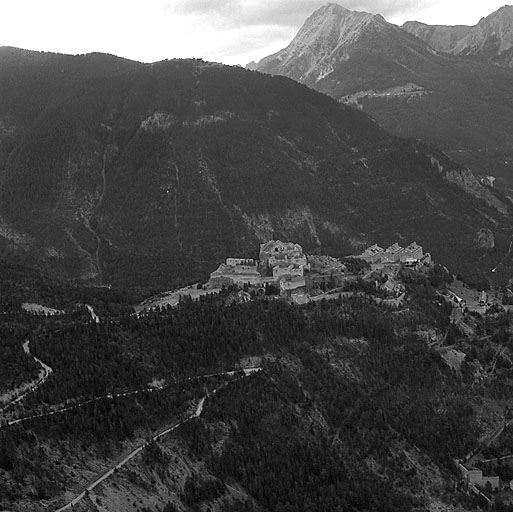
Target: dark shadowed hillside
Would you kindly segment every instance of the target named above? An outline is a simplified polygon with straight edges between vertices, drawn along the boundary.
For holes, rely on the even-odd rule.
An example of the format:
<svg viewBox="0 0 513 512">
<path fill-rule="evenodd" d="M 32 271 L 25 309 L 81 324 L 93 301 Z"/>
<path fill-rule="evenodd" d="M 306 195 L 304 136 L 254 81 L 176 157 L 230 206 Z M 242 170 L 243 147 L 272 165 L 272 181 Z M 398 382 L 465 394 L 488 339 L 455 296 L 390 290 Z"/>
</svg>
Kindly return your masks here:
<svg viewBox="0 0 513 512">
<path fill-rule="evenodd" d="M 367 243 L 417 240 L 438 259 L 458 271 L 474 271 L 477 259 L 485 269 L 501 260 L 509 245 L 510 214 L 504 200 L 485 188 L 469 173 L 435 149 L 412 140 L 395 139 L 364 114 L 290 80 L 200 61 L 167 61 L 146 66 L 103 55 L 72 57 L 21 53 L 23 59 L 12 59 L 12 50 L 3 50 L 0 66 L 13 66 L 9 81 L 3 75 L 2 87 L 10 94 L 0 96 L 0 155 L 0 240 L 6 254 L 15 254 L 18 259 L 42 263 L 66 275 L 96 282 L 163 287 L 185 280 L 201 279 L 229 254 L 253 255 L 261 241 L 276 237 L 298 241 L 310 252 L 321 251 L 339 255 L 358 251 Z M 494 250 L 474 249 L 474 240 L 480 228 L 492 229 L 496 241 Z M 47 79 L 38 98 L 36 84 L 39 74 Z"/>
</svg>

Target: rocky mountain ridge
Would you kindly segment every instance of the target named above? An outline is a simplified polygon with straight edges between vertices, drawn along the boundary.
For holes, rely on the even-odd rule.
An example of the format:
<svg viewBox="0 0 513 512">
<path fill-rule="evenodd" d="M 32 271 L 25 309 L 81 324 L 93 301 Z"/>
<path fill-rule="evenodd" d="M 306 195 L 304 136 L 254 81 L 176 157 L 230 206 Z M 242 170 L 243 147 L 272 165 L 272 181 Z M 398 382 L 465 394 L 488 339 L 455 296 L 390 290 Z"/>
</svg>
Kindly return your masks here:
<svg viewBox="0 0 513 512">
<path fill-rule="evenodd" d="M 288 76 L 295 79 L 306 83 L 317 82 L 332 72 L 334 59 L 348 59 L 348 51 L 367 30 L 382 30 L 386 28 L 386 21 L 380 16 L 374 16 L 365 12 L 354 12 L 333 3 L 328 3 L 310 16 L 288 47 L 281 51 L 264 59 L 258 64 L 257 69 L 273 69 L 273 64 L 289 71 Z"/>
<path fill-rule="evenodd" d="M 351 11 L 335 3 L 328 3 L 313 13 L 306 21 L 292 41 L 286 48 L 261 60 L 253 68 L 267 73 L 284 75 L 322 90 L 326 90 L 326 83 L 339 82 L 338 66 L 357 57 L 359 52 L 371 49 L 379 54 L 385 54 L 388 48 L 392 47 L 405 56 L 419 58 L 426 57 L 432 50 L 407 34 L 396 26 L 389 23 L 380 15 L 374 15 L 364 12 Z"/>
<path fill-rule="evenodd" d="M 355 13 L 335 4 L 328 4 L 317 11 L 308 19 L 288 47 L 252 65 L 253 69 L 276 75 L 284 75 L 299 81 L 338 100 L 357 106 L 374 117 L 387 129 L 400 136 L 413 136 L 439 146 L 452 158 L 467 166 L 477 175 L 484 176 L 491 175 L 498 178 L 496 185 L 512 195 L 513 180 L 511 171 L 513 139 L 510 121 L 513 115 L 513 74 L 509 68 L 496 66 L 482 59 L 437 51 L 420 38 L 386 21 L 381 17 L 363 13 Z M 453 35 L 435 27 L 431 30 L 447 48 L 468 33 L 466 27 L 455 27 Z M 357 25 L 355 19 L 362 19 L 368 22 Z"/>
<path fill-rule="evenodd" d="M 479 58 L 495 64 L 513 67 L 513 6 L 506 5 L 488 16 L 483 18 L 474 26 L 458 26 L 428 25 L 414 21 L 405 22 L 402 28 L 427 42 L 434 49 L 462 56 L 469 56 Z"/>
<path fill-rule="evenodd" d="M 426 42 L 437 51 L 441 51 L 451 53 L 460 40 L 468 36 L 471 30 L 471 26 L 461 25 L 450 26 L 442 25 L 429 25 L 416 21 L 407 21 L 402 25 L 402 29 L 418 37 Z"/>
</svg>

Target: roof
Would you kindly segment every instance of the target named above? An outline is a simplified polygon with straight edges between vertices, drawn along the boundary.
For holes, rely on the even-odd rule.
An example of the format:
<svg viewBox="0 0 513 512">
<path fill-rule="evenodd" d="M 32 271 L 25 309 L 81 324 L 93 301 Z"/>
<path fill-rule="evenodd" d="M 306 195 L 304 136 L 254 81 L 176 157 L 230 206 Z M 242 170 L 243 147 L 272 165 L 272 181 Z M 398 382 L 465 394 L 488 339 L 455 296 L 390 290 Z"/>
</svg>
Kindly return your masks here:
<svg viewBox="0 0 513 512">
<path fill-rule="evenodd" d="M 365 250 L 363 254 L 365 256 L 370 256 L 384 252 L 384 249 L 380 247 L 376 244 L 373 245 Z"/>
<path fill-rule="evenodd" d="M 285 280 L 283 281 L 290 282 L 296 282 L 305 281 L 305 280 L 304 276 L 292 276 L 285 278 Z"/>
<path fill-rule="evenodd" d="M 414 251 L 419 249 L 423 250 L 421 249 L 423 248 L 414 241 L 405 249 Z"/>
<path fill-rule="evenodd" d="M 396 253 L 403 250 L 403 249 L 397 242 L 387 248 L 386 252 L 389 253 Z"/>
<path fill-rule="evenodd" d="M 272 240 L 267 242 L 260 245 L 260 252 L 262 253 L 274 252 L 273 250 L 277 247 L 283 247 L 287 251 L 293 251 L 303 254 L 303 248 L 298 244 L 291 242 L 283 242 L 279 240 Z"/>
<path fill-rule="evenodd" d="M 388 290 L 393 291 L 396 287 L 397 285 L 398 284 L 390 280 L 387 280 L 384 285 L 384 287 Z"/>
</svg>

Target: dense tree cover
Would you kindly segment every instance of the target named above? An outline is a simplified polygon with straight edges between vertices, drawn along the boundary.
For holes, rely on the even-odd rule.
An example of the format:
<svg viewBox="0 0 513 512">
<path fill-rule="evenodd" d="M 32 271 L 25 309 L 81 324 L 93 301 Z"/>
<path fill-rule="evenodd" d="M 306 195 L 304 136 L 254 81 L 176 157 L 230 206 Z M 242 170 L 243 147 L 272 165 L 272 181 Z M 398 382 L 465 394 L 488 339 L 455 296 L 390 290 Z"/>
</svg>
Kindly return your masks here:
<svg viewBox="0 0 513 512">
<path fill-rule="evenodd" d="M 394 138 L 362 113 L 290 80 L 193 60 L 160 62 L 150 66 L 130 65 L 112 58 L 66 58 L 64 67 L 86 68 L 97 62 L 100 70 L 94 80 L 54 83 L 55 102 L 48 106 L 44 95 L 38 116 L 30 115 L 14 147 L 0 144 L 0 152 L 6 153 L 5 166 L 0 175 L 3 216 L 18 230 L 36 239 L 32 256 L 39 259 L 46 249 L 58 250 L 59 257 L 43 258 L 68 275 L 81 276 L 97 271 L 105 282 L 132 287 L 170 287 L 185 281 L 203 280 L 228 253 L 252 256 L 259 243 L 257 232 L 263 222 L 278 236 L 299 241 L 309 251 L 320 250 L 338 256 L 355 253 L 349 240 L 369 239 L 385 245 L 398 237 L 416 239 L 438 259 L 456 268 L 464 264 L 474 269 L 481 253 L 472 249 L 476 226 L 493 227 L 505 219 L 496 212 L 446 183 L 432 165 L 431 154 L 452 169 L 460 168 L 434 149 L 414 141 Z M 54 77 L 54 60 L 33 58 L 25 64 L 33 72 Z M 23 72 L 10 81 L 24 83 L 29 91 L 35 85 Z M 6 90 L 5 108 L 9 110 L 19 93 Z M 501 242 L 494 253 L 497 258 L 508 250 Z M 107 61 L 113 61 L 112 73 L 106 71 Z M 511 230 L 503 229 L 500 236 L 505 240 Z M 9 81 L 0 81 L 0 86 L 9 89 Z"/>
<path fill-rule="evenodd" d="M 478 85 L 494 89 L 494 93 L 476 90 L 479 80 L 479 73 L 466 74 L 466 91 L 455 92 L 454 85 L 463 83 L 461 73 L 456 82 L 452 80 L 448 90 L 447 84 L 441 84 L 445 91 L 428 94 L 411 102 L 404 97 L 390 98 L 366 98 L 361 101 L 365 111 L 379 119 L 387 129 L 398 134 L 408 133 L 437 145 L 458 161 L 470 166 L 474 172 L 481 173 L 483 168 L 493 167 L 498 175 L 509 180 L 507 169 L 501 156 L 507 154 L 507 148 L 510 143 L 510 135 L 507 128 L 507 120 L 513 103 L 510 91 L 511 74 L 502 70 L 492 69 L 487 70 L 486 75 L 490 72 L 494 78 L 487 83 Z M 464 153 L 458 150 L 463 146 L 467 149 Z M 486 152 L 478 150 L 488 148 Z"/>
<path fill-rule="evenodd" d="M 189 505 L 193 505 L 200 502 L 209 500 L 209 501 L 220 497 L 225 492 L 226 488 L 224 484 L 217 479 L 205 479 L 194 474 L 186 480 L 184 488 L 185 498 L 185 502 Z"/>
<path fill-rule="evenodd" d="M 346 257 L 341 259 L 342 263 L 346 266 L 349 272 L 354 273 L 358 273 L 362 271 L 367 268 L 370 268 L 370 264 L 369 264 L 364 260 L 358 258 L 350 257 Z"/>
<path fill-rule="evenodd" d="M 0 259 L 0 332 L 0 393 L 12 388 L 37 376 L 39 367 L 31 357 L 24 353 L 22 346 L 25 340 L 37 338 L 38 334 L 46 329 L 57 331 L 69 326 L 85 324 L 91 321 L 91 316 L 83 304 L 90 304 L 100 316 L 106 315 L 112 318 L 125 314 L 130 314 L 134 310 L 128 303 L 141 298 L 134 292 L 128 292 L 122 289 L 114 290 L 102 288 L 80 286 L 52 278 L 44 271 Z M 35 303 L 65 312 L 50 319 L 24 311 L 21 307 L 23 303 Z"/>
<path fill-rule="evenodd" d="M 465 314 L 464 321 L 473 326 L 476 336 L 471 340 L 467 340 L 458 332 L 456 327 L 452 323 L 447 339 L 447 343 L 458 341 L 466 354 L 461 370 L 467 383 L 473 385 L 475 390 L 494 399 L 508 399 L 513 391 L 513 366 L 512 362 L 513 346 L 511 335 L 513 327 L 513 315 L 511 311 L 505 311 L 500 305 L 492 305 L 482 316 L 478 313 L 472 312 Z M 486 383 L 480 382 L 475 377 L 476 372 L 485 376 Z"/>
<path fill-rule="evenodd" d="M 272 510 L 296 510 L 306 502 L 310 510 L 408 510 L 419 504 L 420 479 L 397 448 L 402 442 L 419 449 L 442 467 L 450 467 L 451 457 L 461 456 L 476 444 L 476 428 L 464 385 L 414 333 L 420 324 L 443 328 L 447 321 L 447 306 L 438 303 L 433 287 L 428 283 L 412 284 L 418 287 L 409 300 L 407 311 L 401 313 L 362 296 L 297 306 L 264 297 L 249 303 L 226 306 L 220 298 L 205 298 L 198 302 L 184 300 L 177 306 L 137 317 L 121 309 L 95 325 L 83 310 L 75 316 L 44 318 L 32 317 L 31 344 L 34 354 L 55 370 L 43 387 L 25 400 L 25 412 L 46 410 L 50 404 L 145 388 L 154 378 L 166 378 L 164 390 L 111 399 L 102 399 L 62 414 L 34 420 L 0 430 L 0 467 L 10 475 L 0 488 L 8 499 L 17 499 L 26 474 L 32 475 L 44 496 L 57 495 L 70 477 L 48 460 L 43 447 L 65 442 L 84 457 L 95 453 L 114 458 L 125 441 L 158 430 L 164 424 L 175 421 L 209 390 L 220 389 L 207 399 L 203 418 L 185 423 L 179 430 L 192 455 L 205 461 L 215 479 L 191 478 L 185 496 L 193 507 L 223 492 L 224 484 L 232 481 L 242 484 L 259 506 Z M 235 382 L 219 377 L 187 381 L 189 377 L 233 369 L 247 356 L 259 356 L 265 371 Z M 154 445 L 143 457 L 143 463 L 164 468 L 167 460 Z M 212 449 L 217 439 L 214 426 L 221 421 L 228 427 L 221 451 Z M 384 476 L 376 478 L 376 466 Z"/>
<path fill-rule="evenodd" d="M 36 401 L 58 403 L 70 396 L 93 396 L 122 389 L 140 387 L 151 381 L 153 377 L 164 377 L 172 380 L 231 368 L 248 353 L 262 354 L 279 349 L 291 350 L 299 339 L 317 342 L 330 335 L 360 336 L 390 340 L 394 335 L 388 311 L 365 299 L 344 302 L 338 301 L 332 306 L 326 304 L 303 311 L 282 301 L 258 301 L 247 304 L 225 307 L 215 299 L 205 299 L 199 304 L 184 300 L 178 308 L 170 309 L 164 313 L 152 312 L 138 318 L 133 315 L 125 315 L 111 320 L 105 319 L 101 324 L 87 323 L 74 323 L 56 330 L 50 328 L 35 335 L 31 344 L 35 355 L 54 368 L 55 374 L 35 396 Z"/>
<path fill-rule="evenodd" d="M 298 417 L 297 408 L 290 404 L 290 392 L 286 393 L 286 400 L 278 395 L 274 389 L 269 390 L 269 382 L 260 382 L 261 386 L 254 385 L 252 389 L 245 390 L 243 399 L 239 400 L 240 391 L 221 396 L 220 401 L 212 405 L 210 414 L 214 414 L 214 419 L 221 419 L 237 425 L 232 438 L 227 442 L 221 455 L 212 455 L 210 459 L 213 472 L 224 478 L 241 482 L 244 487 L 266 510 L 409 510 L 415 499 L 397 492 L 391 487 L 391 481 L 380 481 L 362 462 L 368 454 L 360 446 L 352 448 L 344 428 L 331 435 L 314 422 L 308 426 L 308 420 Z M 304 416 L 315 415 L 314 404 L 302 403 L 301 412 Z M 302 396 L 301 390 L 296 390 L 297 396 Z"/>
<path fill-rule="evenodd" d="M 493 444 L 483 449 L 483 457 L 488 458 L 496 458 L 505 457 L 509 456 L 513 454 L 513 426 L 508 426 L 510 427 L 505 428 L 503 432 Z M 511 463 L 506 461 L 503 464 L 508 465 Z"/>
<path fill-rule="evenodd" d="M 111 455 L 116 442 L 122 441 L 133 436 L 136 429 L 141 428 L 149 430 L 155 429 L 164 424 L 178 420 L 185 412 L 190 403 L 201 395 L 204 390 L 203 386 L 199 387 L 190 382 L 187 386 L 172 386 L 164 390 L 151 393 L 142 393 L 136 396 L 120 397 L 112 399 L 103 399 L 66 412 L 57 417 L 48 416 L 0 430 L 0 438 L 5 446 L 13 445 L 20 447 L 25 443 L 33 446 L 37 440 L 24 435 L 28 431 L 34 430 L 40 438 L 55 439 L 71 439 L 78 443 L 83 450 L 91 446 L 98 448 L 106 455 Z M 16 450 L 19 459 L 23 461 L 22 450 Z"/>
<path fill-rule="evenodd" d="M 337 373 L 306 345 L 294 353 L 299 357 L 301 370 L 291 375 L 290 369 L 282 365 L 271 365 L 265 373 L 231 387 L 208 403 L 205 415 L 206 426 L 200 428 L 199 435 L 187 435 L 196 454 L 210 461 L 213 473 L 225 479 L 239 481 L 259 503 L 270 510 L 297 510 L 307 503 L 307 510 L 409 510 L 418 501 L 409 493 L 419 485 L 414 469 L 408 468 L 392 447 L 403 438 L 422 448 L 439 462 L 449 464 L 449 454 L 462 453 L 475 442 L 470 409 L 460 399 L 446 402 L 443 412 L 435 412 L 436 402 L 456 383 L 448 383 L 439 365 L 425 349 L 411 360 L 420 347 L 415 344 L 409 349 L 403 345 L 404 354 L 397 347 L 375 342 L 358 354 L 358 368 L 362 377 L 357 381 Z M 222 421 L 233 427 L 221 456 L 207 448 L 216 441 L 208 426 L 210 421 Z M 383 466 L 386 476 L 384 481 L 376 478 L 370 468 L 371 460 Z M 397 477 L 410 492 L 398 492 L 393 483 Z M 334 357 L 348 359 L 349 351 L 341 351 Z"/>
<path fill-rule="evenodd" d="M 24 382 L 34 379 L 38 375 L 39 367 L 32 358 L 29 358 L 24 352 L 22 346 L 29 333 L 29 322 L 23 324 L 20 318 L 14 320 L 10 315 L 4 314 L 0 323 L 0 394 L 11 389 Z"/>
<path fill-rule="evenodd" d="M 112 289 L 106 287 L 86 286 L 69 282 L 59 278 L 52 274 L 34 266 L 14 263 L 0 258 L 0 285 L 2 292 L 0 296 L 0 312 L 16 314 L 20 312 L 21 303 L 36 303 L 68 312 L 72 311 L 80 304 L 91 304 L 100 316 L 104 315 L 115 316 L 122 313 L 132 312 L 133 308 L 128 305 L 142 300 L 146 297 L 141 295 L 134 289 L 129 290 L 123 287 Z"/>
</svg>

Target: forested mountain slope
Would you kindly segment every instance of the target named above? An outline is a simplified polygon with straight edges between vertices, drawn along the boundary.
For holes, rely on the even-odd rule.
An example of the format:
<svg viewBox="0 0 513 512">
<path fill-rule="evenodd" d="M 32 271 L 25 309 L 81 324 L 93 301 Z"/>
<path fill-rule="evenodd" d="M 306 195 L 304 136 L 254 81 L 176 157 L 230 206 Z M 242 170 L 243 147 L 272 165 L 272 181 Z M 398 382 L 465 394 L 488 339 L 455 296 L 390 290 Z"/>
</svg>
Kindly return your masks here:
<svg viewBox="0 0 513 512">
<path fill-rule="evenodd" d="M 31 317 L 30 341 L 33 353 L 54 369 L 50 379 L 5 416 L 29 418 L 9 425 L 0 422 L 0 507 L 15 511 L 58 510 L 109 469 L 118 466 L 103 483 L 83 495 L 72 510 L 89 511 L 101 506 L 121 512 L 131 510 L 175 510 L 195 510 L 204 505 L 223 512 L 250 510 L 268 511 L 297 510 L 307 504 L 310 511 L 340 510 L 419 511 L 435 505 L 460 503 L 464 511 L 474 501 L 455 491 L 452 457 L 461 457 L 476 445 L 480 427 L 472 393 L 417 332 L 419 324 L 437 331 L 447 330 L 450 308 L 440 303 L 429 277 L 420 278 L 401 315 L 364 296 L 296 307 L 279 300 L 260 299 L 247 304 L 227 306 L 226 295 L 196 303 L 184 301 L 176 308 L 135 317 L 128 310 L 114 314 L 101 310 L 101 323 L 97 325 L 75 308 L 53 318 Z M 150 437 L 191 414 L 203 397 L 201 412 L 155 442 L 147 443 Z M 13 326 L 31 316 L 21 311 L 1 309 L 7 325 Z M 223 373 L 245 367 L 262 369 L 245 377 Z M 139 445 L 144 447 L 129 464 L 119 465 L 124 456 Z M 8 356 L 16 361 L 24 356 L 13 351 Z M 150 392 L 152 382 L 161 383 Z"/>
<path fill-rule="evenodd" d="M 506 200 L 497 196 L 467 172 L 433 147 L 391 136 L 366 115 L 288 79 L 200 61 L 166 61 L 146 66 L 100 55 L 74 57 L 25 54 L 27 60 L 17 72 L 9 50 L 2 66 L 13 66 L 8 81 L 2 73 L 3 87 L 10 94 L 0 96 L 3 132 L 0 143 L 0 239 L 4 253 L 29 262 L 37 262 L 71 277 L 106 283 L 165 287 L 182 281 L 202 278 L 228 255 L 253 255 L 261 241 L 276 238 L 298 241 L 310 252 L 321 251 L 335 255 L 353 253 L 370 243 L 417 240 L 439 260 L 459 271 L 475 271 L 478 258 L 485 267 L 502 259 L 509 243 L 510 215 Z M 480 228 L 491 229 L 496 238 L 495 250 L 486 253 L 474 248 L 474 239 Z M 49 83 L 38 98 L 35 84 L 40 73 Z M 21 100 L 33 91 L 32 100 L 25 105 Z"/>
<path fill-rule="evenodd" d="M 291 77 L 339 100 L 356 103 L 380 122 L 387 129 L 400 136 L 414 136 L 435 144 L 457 161 L 468 166 L 479 175 L 489 174 L 500 177 L 500 182 L 509 189 L 513 186 L 513 139 L 511 125 L 513 114 L 513 73 L 511 69 L 501 68 L 471 56 L 456 56 L 435 50 L 424 41 L 397 26 L 387 22 L 379 15 L 350 11 L 337 4 L 330 3 L 315 11 L 305 22 L 289 46 L 251 66 L 263 72 Z M 453 35 L 440 36 L 442 51 L 452 41 Z M 461 32 L 460 27 L 454 27 L 457 34 Z M 503 50 L 505 55 L 511 50 Z"/>
</svg>

